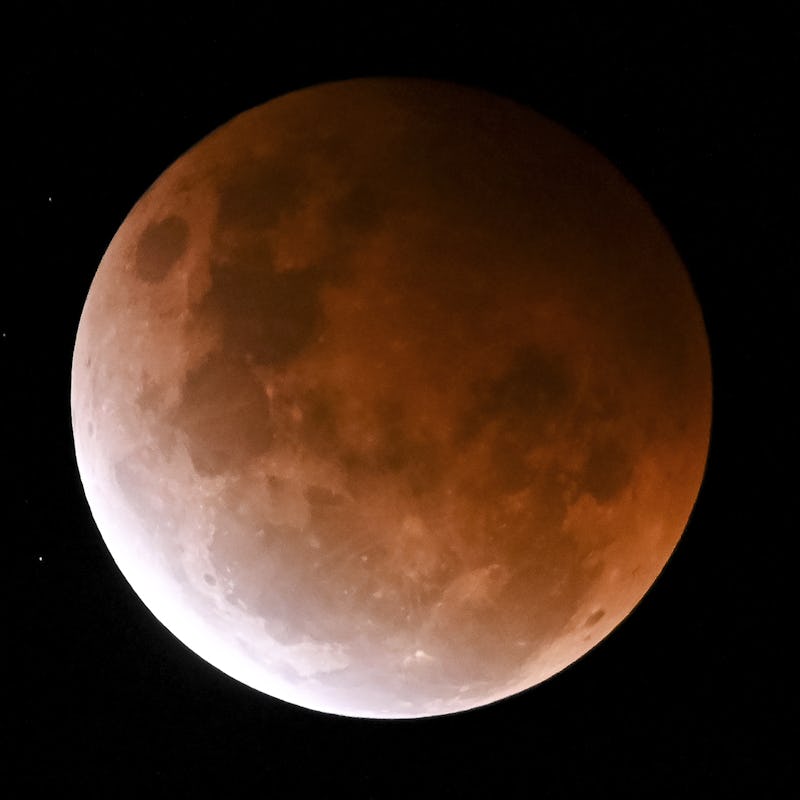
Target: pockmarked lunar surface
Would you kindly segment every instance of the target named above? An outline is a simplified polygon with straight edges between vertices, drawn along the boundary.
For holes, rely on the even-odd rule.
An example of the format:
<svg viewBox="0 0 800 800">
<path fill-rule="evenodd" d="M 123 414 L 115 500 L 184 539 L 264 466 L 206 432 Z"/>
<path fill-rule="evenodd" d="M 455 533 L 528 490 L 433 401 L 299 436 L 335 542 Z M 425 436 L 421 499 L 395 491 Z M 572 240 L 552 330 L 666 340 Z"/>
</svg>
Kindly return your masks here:
<svg viewBox="0 0 800 800">
<path fill-rule="evenodd" d="M 152 612 L 193 651 L 235 679 L 270 695 L 311 709 L 360 717 L 421 717 L 470 709 L 527 689 L 570 665 L 620 623 L 653 583 L 683 533 L 702 480 L 711 428 L 711 370 L 703 318 L 688 276 L 667 234 L 642 198 L 597 151 L 526 107 L 476 90 L 434 82 L 375 78 L 327 84 L 279 97 L 224 124 L 169 167 L 131 210 L 102 259 L 81 317 L 74 354 L 71 397 L 77 462 L 93 516 L 118 567 Z"/>
</svg>

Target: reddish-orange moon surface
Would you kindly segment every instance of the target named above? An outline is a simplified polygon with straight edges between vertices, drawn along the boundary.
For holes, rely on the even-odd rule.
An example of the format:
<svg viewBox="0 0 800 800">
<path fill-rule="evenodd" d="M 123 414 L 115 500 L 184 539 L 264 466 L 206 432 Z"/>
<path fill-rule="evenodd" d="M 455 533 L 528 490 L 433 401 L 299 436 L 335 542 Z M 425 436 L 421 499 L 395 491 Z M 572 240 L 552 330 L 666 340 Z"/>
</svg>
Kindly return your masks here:
<svg viewBox="0 0 800 800">
<path fill-rule="evenodd" d="M 115 235 L 94 278 L 79 325 L 73 360 L 72 411 L 78 465 L 91 510 L 116 564 L 147 606 L 186 645 L 227 674 L 274 697 L 321 711 L 364 717 L 422 717 L 473 708 L 527 689 L 569 665 L 607 635 L 635 606 L 664 566 L 686 525 L 702 479 L 710 430 L 711 382 L 707 337 L 689 278 L 668 236 L 642 198 L 598 152 L 526 107 L 479 91 L 437 82 L 379 79 L 337 82 L 292 93 L 237 116 L 179 158 L 143 195 Z"/>
</svg>

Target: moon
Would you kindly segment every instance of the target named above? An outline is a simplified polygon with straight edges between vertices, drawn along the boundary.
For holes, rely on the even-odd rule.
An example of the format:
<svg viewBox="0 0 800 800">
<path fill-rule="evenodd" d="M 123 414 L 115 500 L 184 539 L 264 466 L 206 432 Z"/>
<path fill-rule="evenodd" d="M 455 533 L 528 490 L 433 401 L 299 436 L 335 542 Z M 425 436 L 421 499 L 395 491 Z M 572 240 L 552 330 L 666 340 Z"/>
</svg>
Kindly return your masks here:
<svg viewBox="0 0 800 800">
<path fill-rule="evenodd" d="M 372 718 L 426 717 L 471 709 L 519 693 L 553 676 L 590 650 L 630 613 L 663 569 L 686 525 L 702 481 L 711 424 L 711 367 L 702 313 L 680 256 L 646 202 L 604 157 L 572 134 L 520 104 L 472 88 L 418 79 L 359 79 L 316 86 L 280 97 L 233 118 L 179 158 L 141 197 L 114 236 L 92 282 L 77 331 L 72 370 L 71 404 L 77 464 L 93 517 L 120 571 L 153 614 L 193 651 L 231 677 L 270 696 L 325 713 Z"/>
</svg>

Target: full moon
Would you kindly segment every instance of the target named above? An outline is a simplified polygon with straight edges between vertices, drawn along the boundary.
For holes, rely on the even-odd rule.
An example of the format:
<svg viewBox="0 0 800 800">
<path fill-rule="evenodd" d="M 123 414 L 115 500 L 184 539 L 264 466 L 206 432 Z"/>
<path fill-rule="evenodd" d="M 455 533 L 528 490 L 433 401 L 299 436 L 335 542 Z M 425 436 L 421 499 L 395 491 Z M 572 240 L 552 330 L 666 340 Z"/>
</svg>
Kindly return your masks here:
<svg viewBox="0 0 800 800">
<path fill-rule="evenodd" d="M 323 85 L 288 94 L 237 116 L 184 154 L 144 193 L 114 236 L 93 280 L 78 328 L 72 370 L 71 404 L 77 463 L 93 517 L 120 571 L 153 614 L 194 652 L 230 676 L 269 695 L 311 709 L 355 717 L 423 717 L 471 709 L 512 695 L 546 680 L 586 653 L 628 615 L 659 574 L 684 530 L 703 478 L 711 421 L 711 361 L 700 306 L 671 240 L 638 192 L 593 148 L 523 105 L 473 89 L 433 81 L 365 79 Z"/>
</svg>

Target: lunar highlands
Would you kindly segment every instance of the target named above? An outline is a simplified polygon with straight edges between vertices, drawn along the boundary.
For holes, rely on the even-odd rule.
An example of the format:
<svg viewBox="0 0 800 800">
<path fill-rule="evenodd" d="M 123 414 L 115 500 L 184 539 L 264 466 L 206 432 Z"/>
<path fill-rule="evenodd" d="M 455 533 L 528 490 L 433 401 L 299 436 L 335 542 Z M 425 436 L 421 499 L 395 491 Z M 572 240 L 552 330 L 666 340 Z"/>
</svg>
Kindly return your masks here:
<svg viewBox="0 0 800 800">
<path fill-rule="evenodd" d="M 525 106 L 472 89 L 425 80 L 349 80 L 294 92 L 233 118 L 178 159 L 144 194 L 114 236 L 91 285 L 75 344 L 71 397 L 77 462 L 92 514 L 118 567 L 154 615 L 193 651 L 238 681 L 293 704 L 358 717 L 422 717 L 470 709 L 511 695 L 547 679 L 583 655 L 625 618 L 657 577 L 685 528 L 702 479 L 710 431 L 711 383 L 707 336 L 689 278 L 668 236 L 644 200 L 598 152 Z"/>
</svg>

